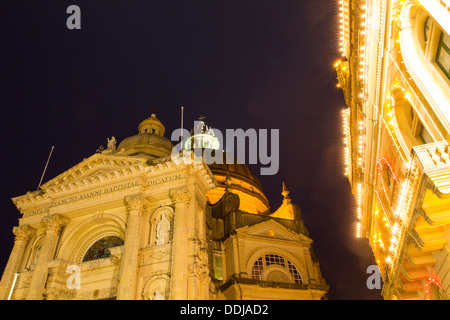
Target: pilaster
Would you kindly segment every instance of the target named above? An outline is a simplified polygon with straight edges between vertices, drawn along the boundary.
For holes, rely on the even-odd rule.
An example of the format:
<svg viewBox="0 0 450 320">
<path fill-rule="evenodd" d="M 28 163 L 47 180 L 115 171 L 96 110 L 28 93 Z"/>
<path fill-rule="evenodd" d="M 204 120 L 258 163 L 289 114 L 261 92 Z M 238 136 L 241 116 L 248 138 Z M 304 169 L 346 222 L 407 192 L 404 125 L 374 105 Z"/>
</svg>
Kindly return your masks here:
<svg viewBox="0 0 450 320">
<path fill-rule="evenodd" d="M 179 188 L 170 190 L 169 195 L 175 206 L 174 219 L 173 244 L 173 253 L 172 272 L 171 277 L 172 281 L 171 294 L 172 299 L 177 300 L 183 300 L 188 298 L 187 294 L 188 290 L 187 286 L 188 268 L 187 260 L 188 248 L 187 225 L 188 205 L 191 200 L 191 195 L 186 187 Z"/>
<path fill-rule="evenodd" d="M 13 282 L 14 274 L 20 271 L 19 269 L 22 262 L 24 252 L 28 242 L 35 233 L 35 229 L 27 225 L 12 228 L 15 236 L 14 246 L 8 261 L 0 283 L 0 299 L 7 299 Z"/>
<path fill-rule="evenodd" d="M 124 197 L 124 201 L 128 212 L 127 225 L 125 236 L 125 240 L 122 259 L 122 262 L 119 279 L 118 293 L 117 300 L 130 300 L 134 299 L 138 273 L 137 269 L 138 269 L 139 239 L 140 239 L 139 234 L 140 230 L 139 225 L 139 220 L 142 213 L 147 205 L 147 201 L 141 194 Z"/>
<path fill-rule="evenodd" d="M 42 223 L 45 229 L 45 235 L 40 252 L 30 283 L 30 285 L 26 300 L 41 300 L 45 283 L 46 276 L 48 269 L 48 262 L 53 258 L 62 228 L 70 221 L 62 215 L 58 214 L 54 214 L 45 217 L 42 219 Z"/>
</svg>

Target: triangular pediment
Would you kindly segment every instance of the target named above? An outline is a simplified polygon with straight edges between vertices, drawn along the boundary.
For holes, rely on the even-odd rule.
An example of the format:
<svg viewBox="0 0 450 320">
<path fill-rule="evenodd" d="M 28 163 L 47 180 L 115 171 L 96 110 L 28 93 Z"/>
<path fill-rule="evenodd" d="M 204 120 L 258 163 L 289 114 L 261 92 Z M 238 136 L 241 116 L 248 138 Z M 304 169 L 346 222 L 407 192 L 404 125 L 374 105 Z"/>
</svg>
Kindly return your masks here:
<svg viewBox="0 0 450 320">
<path fill-rule="evenodd" d="M 146 158 L 125 156 L 121 155 L 103 154 L 97 153 L 86 159 L 42 185 L 40 189 L 47 191 L 53 191 L 71 189 L 93 183 L 108 180 L 113 178 L 131 174 L 143 171 L 147 160 Z"/>
<path fill-rule="evenodd" d="M 301 242 L 310 243 L 312 242 L 312 239 L 303 234 L 294 232 L 295 231 L 290 230 L 283 225 L 273 219 L 271 219 L 250 226 L 246 226 L 238 229 L 235 231 L 239 234 L 242 234 L 247 236 L 251 236 L 272 239 Z"/>
</svg>

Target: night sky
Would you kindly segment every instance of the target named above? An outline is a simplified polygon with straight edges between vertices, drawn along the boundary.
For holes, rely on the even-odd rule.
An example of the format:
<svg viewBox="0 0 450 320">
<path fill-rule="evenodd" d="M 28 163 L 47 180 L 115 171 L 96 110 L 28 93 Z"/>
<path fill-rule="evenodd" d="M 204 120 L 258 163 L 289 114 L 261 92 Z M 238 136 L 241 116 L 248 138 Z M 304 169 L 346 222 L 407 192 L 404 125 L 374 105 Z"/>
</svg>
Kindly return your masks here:
<svg viewBox="0 0 450 320">
<path fill-rule="evenodd" d="M 152 108 L 157 108 L 157 116 L 166 127 L 166 137 L 170 138 L 172 131 L 180 127 L 180 107 L 184 106 L 184 126 L 190 128 L 200 115 L 205 115 L 207 124 L 222 131 L 226 129 L 280 129 L 280 170 L 275 176 L 258 176 L 273 210 L 281 204 L 281 185 L 284 180 L 294 203 L 300 206 L 303 218 L 314 241 L 313 247 L 319 259 L 323 275 L 330 286 L 329 299 L 380 299 L 380 290 L 368 290 L 366 268 L 375 263 L 367 240 L 354 238 L 355 205 L 348 182 L 343 175 L 341 121 L 340 111 L 345 107 L 342 93 L 336 86 L 336 75 L 333 65 L 338 57 L 337 1 L 323 0 L 243 0 L 77 1 L 40 1 L 9 1 L 1 5 L 0 33 L 2 43 L 0 100 L 2 153 L 1 159 L 2 177 L 0 238 L 1 244 L 0 267 L 3 272 L 13 245 L 12 227 L 18 224 L 19 213 L 10 198 L 36 190 L 51 148 L 55 146 L 44 180 L 48 181 L 91 155 L 113 135 L 120 141 L 137 133 L 138 123 L 150 116 Z M 81 9 L 81 30 L 70 30 L 66 27 L 67 7 L 76 3 Z M 251 165 L 251 169 L 258 175 L 260 165 Z"/>
</svg>

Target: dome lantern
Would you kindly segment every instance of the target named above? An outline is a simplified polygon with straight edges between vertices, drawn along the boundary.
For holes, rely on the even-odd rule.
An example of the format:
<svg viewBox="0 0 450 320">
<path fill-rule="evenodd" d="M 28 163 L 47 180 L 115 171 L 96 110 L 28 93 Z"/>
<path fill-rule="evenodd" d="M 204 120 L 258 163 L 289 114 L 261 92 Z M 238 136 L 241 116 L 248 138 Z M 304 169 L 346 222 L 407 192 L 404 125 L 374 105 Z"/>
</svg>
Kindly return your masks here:
<svg viewBox="0 0 450 320">
<path fill-rule="evenodd" d="M 140 134 L 145 133 L 155 134 L 161 136 L 163 136 L 165 132 L 165 128 L 164 126 L 156 116 L 153 112 L 150 117 L 146 119 L 139 124 L 138 130 Z"/>
<path fill-rule="evenodd" d="M 146 155 L 155 158 L 170 156 L 173 146 L 170 140 L 164 137 L 165 127 L 156 116 L 153 112 L 150 117 L 144 120 L 139 124 L 138 129 L 139 133 L 133 136 L 124 139 L 117 148 L 117 152 L 122 152 L 127 155 Z"/>
</svg>

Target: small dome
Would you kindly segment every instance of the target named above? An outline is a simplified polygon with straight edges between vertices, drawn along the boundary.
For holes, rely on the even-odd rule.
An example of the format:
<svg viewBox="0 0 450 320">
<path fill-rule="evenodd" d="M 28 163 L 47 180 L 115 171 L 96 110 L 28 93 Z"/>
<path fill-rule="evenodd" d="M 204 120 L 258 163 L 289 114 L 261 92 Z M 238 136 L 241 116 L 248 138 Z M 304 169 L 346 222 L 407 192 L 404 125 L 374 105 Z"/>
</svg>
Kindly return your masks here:
<svg viewBox="0 0 450 320">
<path fill-rule="evenodd" d="M 138 129 L 139 133 L 150 133 L 155 134 L 161 136 L 163 136 L 165 132 L 165 128 L 164 126 L 156 116 L 154 113 L 151 116 L 140 123 Z"/>
<path fill-rule="evenodd" d="M 164 137 L 165 127 L 153 113 L 151 116 L 140 123 L 138 129 L 139 133 L 130 137 L 126 138 L 118 145 L 117 149 L 118 153 L 123 151 L 126 155 L 143 154 L 155 157 L 162 157 L 170 155 L 173 147 L 173 145 L 170 140 Z"/>
</svg>

